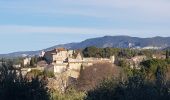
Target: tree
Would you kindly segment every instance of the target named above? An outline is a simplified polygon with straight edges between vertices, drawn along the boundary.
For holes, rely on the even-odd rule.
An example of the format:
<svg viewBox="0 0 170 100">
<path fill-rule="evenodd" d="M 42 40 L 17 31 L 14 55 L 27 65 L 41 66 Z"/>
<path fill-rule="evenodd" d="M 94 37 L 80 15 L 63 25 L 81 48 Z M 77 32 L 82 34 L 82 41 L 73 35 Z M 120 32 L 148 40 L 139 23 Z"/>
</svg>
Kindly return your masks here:
<svg viewBox="0 0 170 100">
<path fill-rule="evenodd" d="M 81 71 L 80 77 L 78 78 L 77 83 L 77 85 L 76 83 L 78 89 L 81 90 L 88 90 L 92 89 L 98 85 L 99 85 L 100 81 L 101 81 L 106 78 L 111 77 L 115 76 L 113 77 L 117 78 L 118 76 L 119 78 L 120 70 L 118 67 L 114 66 L 114 68 L 111 64 L 107 63 L 103 63 L 105 64 L 96 64 L 92 66 L 88 67 Z"/>
<path fill-rule="evenodd" d="M 2 64 L 2 66 L 0 66 L 0 98 L 3 100 L 49 100 L 50 96 L 46 87 L 46 80 L 45 78 L 41 78 L 41 79 L 38 77 L 32 78 L 31 80 L 26 78 L 27 77 L 23 77 L 20 70 L 17 70 L 14 68 L 9 64 L 5 62 L 5 63 Z"/>
<path fill-rule="evenodd" d="M 151 59 L 149 60 L 148 60 L 141 62 L 141 64 L 146 72 L 147 74 L 148 79 L 150 79 L 154 80 L 156 77 L 155 73 L 157 72 L 160 67 L 162 70 L 166 70 L 167 68 L 167 61 L 166 60 L 156 59 Z"/>
<path fill-rule="evenodd" d="M 37 57 L 31 57 L 30 64 L 30 66 L 34 67 L 37 63 L 38 59 Z"/>
<path fill-rule="evenodd" d="M 61 92 L 55 91 L 53 92 L 52 96 L 52 100 L 84 100 L 85 96 L 86 96 L 85 92 L 78 91 L 73 88 L 75 87 L 70 87 L 68 88 L 67 88 L 66 92 L 63 94 L 59 93 Z"/>
<path fill-rule="evenodd" d="M 87 92 L 87 96 L 85 100 L 169 100 L 170 96 L 169 90 L 170 88 L 170 86 L 161 84 L 150 83 L 146 80 L 145 79 L 142 74 L 134 74 L 134 76 L 130 77 L 129 78 L 126 82 L 121 82 L 121 81 L 117 83 L 117 80 L 115 83 L 115 80 L 111 79 L 103 81 L 98 87 L 93 89 L 93 90 Z"/>
<path fill-rule="evenodd" d="M 118 80 L 114 80 L 113 78 L 107 78 L 109 79 L 105 79 L 101 81 L 99 85 L 92 90 L 91 90 L 87 92 L 87 98 L 86 96 L 85 100 L 115 100 L 115 96 L 114 96 L 116 88 L 118 85 Z"/>
<path fill-rule="evenodd" d="M 101 57 L 102 56 L 101 53 L 101 49 L 94 46 L 90 46 L 92 47 L 88 47 L 83 50 L 83 53 L 84 57 Z"/>
<path fill-rule="evenodd" d="M 35 64 L 34 58 L 32 57 L 30 61 L 30 66 L 34 66 Z"/>
<path fill-rule="evenodd" d="M 167 49 L 166 51 L 166 59 L 169 59 L 169 55 L 170 53 Z"/>
</svg>

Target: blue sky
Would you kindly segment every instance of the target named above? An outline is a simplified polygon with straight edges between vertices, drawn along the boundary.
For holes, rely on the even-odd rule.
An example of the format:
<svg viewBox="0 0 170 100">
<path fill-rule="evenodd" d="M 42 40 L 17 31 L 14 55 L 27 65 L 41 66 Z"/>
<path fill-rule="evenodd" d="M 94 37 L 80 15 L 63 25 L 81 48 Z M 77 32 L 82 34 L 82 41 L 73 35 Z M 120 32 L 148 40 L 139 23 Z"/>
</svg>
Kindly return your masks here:
<svg viewBox="0 0 170 100">
<path fill-rule="evenodd" d="M 105 35 L 125 35 L 142 37 L 165 36 L 170 36 L 170 0 L 0 0 L 0 53 L 7 53 L 17 51 L 33 50 L 37 50 L 49 47 L 58 44 L 63 43 L 76 42 L 84 40 L 88 38 L 104 36 Z"/>
</svg>

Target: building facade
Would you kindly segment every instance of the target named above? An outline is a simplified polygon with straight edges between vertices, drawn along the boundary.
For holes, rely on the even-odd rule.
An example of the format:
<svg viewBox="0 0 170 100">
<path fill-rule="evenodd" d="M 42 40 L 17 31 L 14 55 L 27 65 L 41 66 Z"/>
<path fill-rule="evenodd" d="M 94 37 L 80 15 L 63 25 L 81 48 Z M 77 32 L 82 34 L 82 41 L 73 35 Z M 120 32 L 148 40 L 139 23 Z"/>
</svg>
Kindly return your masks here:
<svg viewBox="0 0 170 100">
<path fill-rule="evenodd" d="M 67 71 L 72 72 L 79 72 L 82 66 L 91 66 L 96 63 L 100 63 L 104 62 L 105 64 L 105 62 L 114 63 L 115 59 L 115 57 L 113 56 L 110 57 L 110 59 L 106 58 L 83 58 L 81 54 L 82 53 L 78 53 L 73 50 L 69 50 L 62 48 L 56 48 L 56 49 L 49 51 L 45 52 L 44 57 L 47 62 L 49 65 L 44 69 L 51 71 L 55 73 L 62 73 Z M 71 72 L 70 74 L 72 75 Z"/>
</svg>

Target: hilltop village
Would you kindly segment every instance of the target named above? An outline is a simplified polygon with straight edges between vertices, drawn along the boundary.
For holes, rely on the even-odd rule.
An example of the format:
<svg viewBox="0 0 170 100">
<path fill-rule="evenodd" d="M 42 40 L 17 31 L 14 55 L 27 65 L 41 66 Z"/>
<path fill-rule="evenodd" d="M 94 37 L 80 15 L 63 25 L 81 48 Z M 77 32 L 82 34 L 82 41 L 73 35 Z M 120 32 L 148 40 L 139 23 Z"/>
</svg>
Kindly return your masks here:
<svg viewBox="0 0 170 100">
<path fill-rule="evenodd" d="M 110 63 L 114 64 L 115 60 L 115 56 L 114 55 L 109 58 L 97 58 L 91 57 L 87 58 L 83 57 L 81 53 L 74 50 L 68 50 L 64 48 L 56 48 L 54 49 L 46 52 L 42 51 L 39 56 L 40 58 L 41 56 L 44 60 L 38 62 L 37 65 L 37 69 L 48 71 L 49 71 L 55 74 L 56 75 L 63 73 L 68 73 L 68 76 L 75 78 L 78 78 L 81 68 L 85 68 L 86 67 L 94 65 L 92 64 L 101 63 Z M 25 65 L 30 64 L 31 58 L 26 58 L 23 60 L 24 64 Z M 31 71 L 31 68 L 26 68 L 22 69 L 29 69 L 26 71 Z M 32 69 L 36 69 L 34 68 L 32 68 Z"/>
<path fill-rule="evenodd" d="M 143 50 L 127 48 L 124 49 L 120 48 L 98 48 L 93 46 L 91 47 L 87 47 L 83 49 L 77 50 L 71 50 L 63 48 L 56 48 L 49 50 L 45 51 L 41 51 L 38 55 L 19 57 L 16 59 L 11 59 L 4 61 L 4 59 L 1 59 L 0 65 L 6 67 L 7 65 L 10 69 L 12 64 L 11 73 L 9 73 L 9 77 L 13 73 L 12 77 L 18 76 L 22 76 L 20 79 L 24 78 L 23 83 L 26 79 L 29 84 L 33 84 L 30 82 L 35 82 L 34 79 L 43 80 L 45 87 L 52 96 L 56 97 L 60 97 L 64 96 L 68 98 L 63 100 L 67 100 L 70 98 L 83 98 L 87 96 L 91 97 L 94 95 L 89 95 L 85 93 L 92 93 L 89 92 L 99 88 L 99 91 L 103 93 L 106 90 L 100 90 L 100 85 L 109 90 L 113 88 L 117 91 L 120 89 L 124 91 L 125 87 L 130 85 L 131 87 L 131 83 L 127 84 L 125 83 L 130 82 L 138 82 L 136 83 L 132 83 L 133 85 L 140 84 L 143 86 L 145 81 L 149 84 L 158 80 L 160 80 L 156 78 L 164 78 L 161 82 L 165 80 L 170 80 L 169 73 L 170 75 L 170 50 L 162 51 L 164 50 Z M 116 89 L 115 85 L 116 84 L 121 87 Z M 153 83 L 152 85 L 158 86 Z M 162 75 L 161 77 L 156 75 Z M 117 84 L 121 82 L 123 84 Z M 138 86 L 136 92 L 138 92 Z M 70 95 L 68 97 L 64 95 Z M 153 91 L 155 88 L 152 88 Z M 74 99 L 69 99 L 72 100 L 76 100 Z M 98 94 L 98 92 L 94 92 Z"/>
<path fill-rule="evenodd" d="M 48 51 L 44 52 L 43 50 L 39 55 L 39 58 L 43 58 L 37 62 L 36 67 L 30 68 L 32 67 L 25 67 L 21 69 L 23 75 L 26 75 L 31 72 L 35 70 L 38 70 L 42 72 L 44 71 L 50 73 L 51 73 L 54 75 L 55 79 L 53 78 L 49 78 L 49 84 L 55 84 L 56 87 L 54 87 L 61 90 L 59 91 L 64 91 L 64 87 L 62 82 L 64 81 L 64 82 L 69 84 L 68 82 L 78 79 L 80 75 L 81 70 L 82 70 L 90 66 L 92 66 L 96 64 L 108 63 L 114 66 L 115 58 L 115 56 L 113 55 L 108 58 L 104 58 L 88 57 L 83 57 L 81 53 L 75 50 L 70 50 L 63 48 L 55 48 L 55 49 Z M 29 57 L 25 57 L 23 60 L 23 62 L 24 66 L 31 65 L 31 58 Z M 17 67 L 20 65 L 14 65 Z"/>
<path fill-rule="evenodd" d="M 88 48 L 86 48 L 82 50 L 71 50 L 63 48 L 55 48 L 51 50 L 45 51 L 41 51 L 38 56 L 29 57 L 29 56 L 24 57 L 21 64 L 14 64 L 13 66 L 16 68 L 21 68 L 21 71 L 22 75 L 30 78 L 40 74 L 44 74 L 48 76 L 48 87 L 62 92 L 65 91 L 68 86 L 72 85 L 77 84 L 76 81 L 81 79 L 81 77 L 84 81 L 88 77 L 92 79 L 87 79 L 90 80 L 100 80 L 98 79 L 108 76 L 105 74 L 110 74 L 114 76 L 115 78 L 125 74 L 124 71 L 131 75 L 131 70 L 135 69 L 140 70 L 142 67 L 141 63 L 153 59 L 165 59 L 170 56 L 165 55 L 165 53 L 157 51 L 143 50 L 130 49 L 108 48 L 86 47 Z M 98 75 L 95 78 L 93 75 L 94 74 Z M 84 80 L 82 76 L 82 75 L 86 76 Z M 122 80 L 123 80 L 127 77 L 123 76 Z M 94 86 L 89 85 L 90 89 Z M 88 76 L 88 74 L 90 75 L 90 73 L 94 73 L 90 76 Z M 98 84 L 98 81 L 96 81 L 95 84 Z M 88 81 L 87 83 L 83 83 L 85 84 L 89 84 Z"/>
<path fill-rule="evenodd" d="M 120 63 L 123 59 L 129 67 L 133 69 L 140 69 L 140 63 L 151 58 L 158 59 L 164 59 L 167 57 L 163 54 L 155 53 L 151 55 L 149 57 L 145 54 L 136 54 L 136 56 L 134 55 L 131 57 L 123 58 L 119 56 L 119 57 L 114 56 L 116 55 L 111 55 L 104 57 L 84 57 L 82 53 L 82 52 L 75 50 L 70 50 L 63 48 L 55 48 L 55 49 L 47 51 L 41 51 L 38 57 L 41 58 L 33 68 L 27 67 L 22 68 L 22 72 L 24 76 L 25 75 L 32 70 L 38 70 L 50 72 L 54 74 L 56 76 L 63 74 L 63 73 L 70 77 L 77 79 L 79 76 L 81 68 L 82 69 L 84 69 L 90 66 L 92 66 L 96 64 L 108 63 L 112 65 L 113 66 L 120 66 L 119 62 Z M 23 66 L 27 66 L 31 65 L 31 57 L 25 57 L 23 60 Z M 13 65 L 16 67 L 21 67 L 21 65 Z"/>
</svg>

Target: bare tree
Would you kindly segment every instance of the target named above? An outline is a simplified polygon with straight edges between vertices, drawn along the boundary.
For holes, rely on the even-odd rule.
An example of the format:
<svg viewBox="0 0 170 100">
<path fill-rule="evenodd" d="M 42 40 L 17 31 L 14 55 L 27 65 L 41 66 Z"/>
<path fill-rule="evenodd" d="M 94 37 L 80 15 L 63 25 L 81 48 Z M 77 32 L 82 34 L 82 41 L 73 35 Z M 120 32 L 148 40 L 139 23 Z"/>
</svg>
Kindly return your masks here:
<svg viewBox="0 0 170 100">
<path fill-rule="evenodd" d="M 77 83 L 77 88 L 80 90 L 85 90 L 83 91 L 89 90 L 93 88 L 99 84 L 102 80 L 106 78 L 110 78 L 115 77 L 113 78 L 119 77 L 120 69 L 112 64 L 110 63 L 100 63 L 96 64 L 92 66 L 85 68 L 82 72 L 81 70 L 80 76 Z"/>
</svg>

